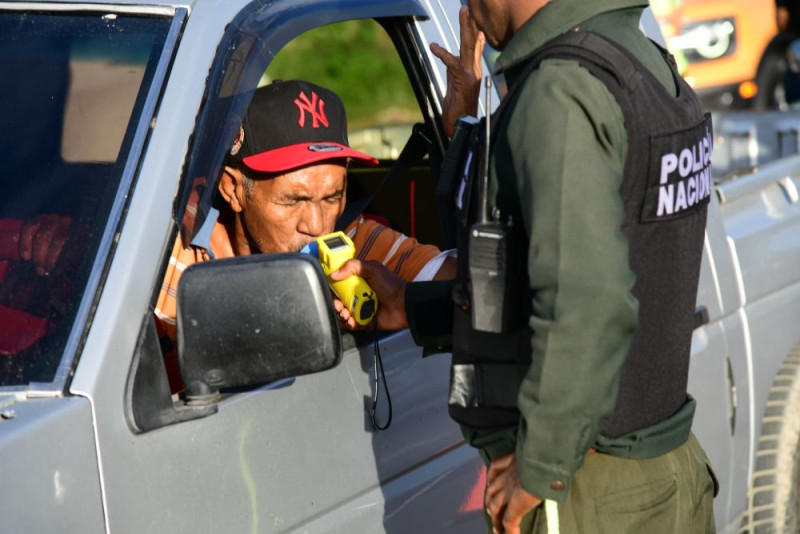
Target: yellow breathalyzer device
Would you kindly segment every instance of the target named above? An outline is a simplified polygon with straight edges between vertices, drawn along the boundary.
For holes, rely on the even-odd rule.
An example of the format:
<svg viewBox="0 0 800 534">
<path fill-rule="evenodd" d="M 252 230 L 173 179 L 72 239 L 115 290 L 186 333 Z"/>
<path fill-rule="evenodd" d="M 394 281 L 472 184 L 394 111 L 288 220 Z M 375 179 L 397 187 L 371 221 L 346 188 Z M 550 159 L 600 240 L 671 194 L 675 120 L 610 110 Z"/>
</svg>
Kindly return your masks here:
<svg viewBox="0 0 800 534">
<path fill-rule="evenodd" d="M 378 302 L 375 293 L 363 278 L 355 275 L 343 280 L 335 281 L 330 278 L 330 274 L 338 269 L 348 260 L 353 258 L 355 254 L 355 247 L 352 241 L 344 232 L 339 231 L 317 238 L 318 257 L 330 286 L 336 295 L 348 309 L 359 325 L 368 325 L 377 311 Z"/>
</svg>

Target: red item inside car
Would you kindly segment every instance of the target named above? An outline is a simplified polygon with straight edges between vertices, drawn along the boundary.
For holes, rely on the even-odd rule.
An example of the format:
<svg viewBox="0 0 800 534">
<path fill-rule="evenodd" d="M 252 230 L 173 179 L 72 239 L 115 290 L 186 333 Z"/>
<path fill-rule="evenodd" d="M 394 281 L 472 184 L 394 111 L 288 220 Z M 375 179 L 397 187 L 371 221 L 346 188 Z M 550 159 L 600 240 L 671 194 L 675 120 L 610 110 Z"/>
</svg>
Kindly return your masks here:
<svg viewBox="0 0 800 534">
<path fill-rule="evenodd" d="M 20 234 L 23 225 L 23 221 L 14 219 L 0 219 L 0 261 L 6 260 L 15 261 L 20 260 L 19 253 L 19 244 Z"/>
<path fill-rule="evenodd" d="M 15 354 L 27 349 L 43 337 L 46 330 L 47 320 L 19 310 L 0 305 L 0 356 L 6 356 Z"/>
</svg>

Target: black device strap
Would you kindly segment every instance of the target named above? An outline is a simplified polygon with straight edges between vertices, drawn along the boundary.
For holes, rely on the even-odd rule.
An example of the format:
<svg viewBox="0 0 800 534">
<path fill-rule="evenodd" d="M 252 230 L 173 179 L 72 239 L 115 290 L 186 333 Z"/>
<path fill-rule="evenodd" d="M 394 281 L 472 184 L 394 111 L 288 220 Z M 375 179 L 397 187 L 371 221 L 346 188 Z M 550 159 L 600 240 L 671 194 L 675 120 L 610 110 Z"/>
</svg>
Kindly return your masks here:
<svg viewBox="0 0 800 534">
<path fill-rule="evenodd" d="M 517 92 L 528 77 L 541 63 L 545 59 L 557 57 L 566 57 L 573 59 L 590 61 L 607 71 L 622 85 L 634 90 L 639 82 L 640 74 L 628 62 L 619 60 L 619 56 L 623 53 L 615 47 L 608 45 L 605 39 L 591 32 L 573 31 L 563 34 L 553 39 L 538 49 L 524 60 L 524 68 L 506 94 L 492 117 L 492 142 L 494 139 L 497 125 L 513 96 Z M 610 54 L 611 58 L 596 51 L 599 45 L 602 49 L 604 54 Z"/>
<path fill-rule="evenodd" d="M 344 211 L 337 221 L 335 229 L 343 231 L 362 213 L 373 199 L 380 191 L 399 177 L 407 174 L 413 164 L 421 160 L 429 151 L 431 140 L 426 128 L 423 124 L 416 123 L 413 127 L 411 135 L 397 159 L 380 184 L 375 188 L 371 194 L 359 200 L 347 205 Z"/>
</svg>

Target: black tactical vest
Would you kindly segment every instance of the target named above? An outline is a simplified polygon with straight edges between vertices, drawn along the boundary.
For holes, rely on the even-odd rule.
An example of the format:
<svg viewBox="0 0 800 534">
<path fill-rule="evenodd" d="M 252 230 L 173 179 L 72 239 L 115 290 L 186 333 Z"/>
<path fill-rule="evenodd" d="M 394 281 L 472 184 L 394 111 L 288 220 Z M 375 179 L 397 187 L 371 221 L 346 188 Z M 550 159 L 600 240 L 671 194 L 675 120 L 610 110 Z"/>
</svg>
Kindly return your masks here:
<svg viewBox="0 0 800 534">
<path fill-rule="evenodd" d="M 710 169 L 712 144 L 711 119 L 699 100 L 677 72 L 667 52 L 661 50 L 672 71 L 679 92 L 676 98 L 628 51 L 598 34 L 577 31 L 564 34 L 543 45 L 531 56 L 517 84 L 509 90 L 491 123 L 500 124 L 505 107 L 526 77 L 546 58 L 574 59 L 605 84 L 621 108 L 628 134 L 626 159 L 621 193 L 625 208 L 623 231 L 629 240 L 629 263 L 637 279 L 632 293 L 639 301 L 638 325 L 621 376 L 615 412 L 602 425 L 601 434 L 611 439 L 667 419 L 686 403 L 686 389 L 698 278 L 704 240 L 707 206 L 713 190 Z M 453 367 L 451 375 L 450 414 L 456 421 L 477 429 L 515 425 L 519 417 L 516 401 L 521 381 L 531 363 L 530 330 L 527 324 L 530 298 L 526 267 L 527 236 L 522 236 L 516 259 L 520 293 L 524 296 L 520 323 L 507 334 L 489 334 L 472 330 L 468 306 L 456 298 L 453 340 Z M 459 244 L 459 287 L 468 288 L 465 235 L 470 226 L 465 224 Z"/>
</svg>

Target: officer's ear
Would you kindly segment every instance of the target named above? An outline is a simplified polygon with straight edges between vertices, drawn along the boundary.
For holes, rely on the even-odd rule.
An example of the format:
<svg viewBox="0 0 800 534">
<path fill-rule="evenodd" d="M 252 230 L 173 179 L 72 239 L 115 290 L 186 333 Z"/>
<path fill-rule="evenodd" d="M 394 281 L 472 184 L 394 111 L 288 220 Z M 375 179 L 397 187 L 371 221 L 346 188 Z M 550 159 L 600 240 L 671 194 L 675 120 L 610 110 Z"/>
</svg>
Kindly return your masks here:
<svg viewBox="0 0 800 534">
<path fill-rule="evenodd" d="M 230 206 L 234 213 L 239 213 L 243 211 L 243 207 L 246 201 L 246 193 L 243 174 L 240 170 L 230 166 L 225 166 L 224 170 L 220 179 L 218 187 L 219 192 L 224 199 Z"/>
</svg>

